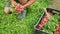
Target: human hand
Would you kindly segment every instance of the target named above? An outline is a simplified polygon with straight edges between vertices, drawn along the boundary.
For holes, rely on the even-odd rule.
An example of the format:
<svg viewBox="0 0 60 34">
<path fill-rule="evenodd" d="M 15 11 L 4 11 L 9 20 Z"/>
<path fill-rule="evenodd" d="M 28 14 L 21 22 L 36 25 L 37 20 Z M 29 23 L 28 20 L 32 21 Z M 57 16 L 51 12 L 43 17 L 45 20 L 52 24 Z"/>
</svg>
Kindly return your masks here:
<svg viewBox="0 0 60 34">
<path fill-rule="evenodd" d="M 17 13 L 21 13 L 24 9 L 24 6 L 23 6 L 19 4 L 18 3 L 15 7 L 15 9 Z"/>
</svg>

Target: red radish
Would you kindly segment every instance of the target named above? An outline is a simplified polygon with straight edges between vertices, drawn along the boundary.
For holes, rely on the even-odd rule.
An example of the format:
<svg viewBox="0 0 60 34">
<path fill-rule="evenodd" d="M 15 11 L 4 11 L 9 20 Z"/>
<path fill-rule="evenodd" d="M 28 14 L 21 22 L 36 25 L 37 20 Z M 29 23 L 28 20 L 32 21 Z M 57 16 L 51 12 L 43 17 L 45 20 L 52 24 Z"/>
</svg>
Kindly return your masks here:
<svg viewBox="0 0 60 34">
<path fill-rule="evenodd" d="M 22 9 L 20 5 L 16 5 L 15 9 L 17 13 L 18 11 L 18 14 L 21 10 Z"/>
<path fill-rule="evenodd" d="M 60 34 L 60 21 L 58 26 L 57 26 L 55 34 Z"/>
<path fill-rule="evenodd" d="M 45 23 L 49 20 L 48 15 L 44 15 L 46 16 L 41 20 L 41 23 L 40 23 L 38 28 L 41 29 L 42 29 Z"/>
<path fill-rule="evenodd" d="M 60 32 L 57 31 L 55 34 L 60 34 Z"/>
<path fill-rule="evenodd" d="M 39 25 L 38 29 L 42 29 L 43 27 L 43 25 L 39 24 Z"/>
<path fill-rule="evenodd" d="M 40 22 L 43 24 L 46 22 L 42 21 Z"/>
<path fill-rule="evenodd" d="M 49 20 L 49 17 L 46 17 L 46 20 Z"/>
<path fill-rule="evenodd" d="M 39 23 L 39 27 L 42 27 L 41 23 L 40 25 Z"/>
<path fill-rule="evenodd" d="M 41 23 L 40 23 L 38 28 L 41 29 L 42 29 L 45 23 L 49 20 L 49 16 L 47 15 L 45 15 L 43 19 L 41 21 Z M 48 12 L 48 14 L 53 14 L 50 12 Z"/>
<path fill-rule="evenodd" d="M 43 21 L 46 22 L 46 18 L 43 18 Z"/>
</svg>

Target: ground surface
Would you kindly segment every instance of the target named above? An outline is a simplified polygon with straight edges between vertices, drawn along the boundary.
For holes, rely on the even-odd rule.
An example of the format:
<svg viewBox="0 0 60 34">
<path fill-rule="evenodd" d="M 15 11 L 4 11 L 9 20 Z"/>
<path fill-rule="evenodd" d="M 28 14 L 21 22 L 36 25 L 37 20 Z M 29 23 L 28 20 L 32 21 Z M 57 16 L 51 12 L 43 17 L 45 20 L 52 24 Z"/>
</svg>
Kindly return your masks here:
<svg viewBox="0 0 60 34">
<path fill-rule="evenodd" d="M 34 32 L 34 26 L 37 22 L 38 18 L 41 16 L 42 12 L 42 8 L 46 7 L 50 0 L 36 0 L 36 2 L 32 5 L 29 7 L 27 8 L 29 8 L 28 11 L 27 15 L 23 20 L 19 20 L 15 18 L 19 15 L 18 14 L 14 12 L 13 8 L 10 9 L 13 13 L 9 15 L 5 14 L 3 11 L 4 7 L 5 7 L 7 2 L 9 1 L 5 0 L 0 0 L 0 34 L 33 34 Z"/>
<path fill-rule="evenodd" d="M 59 10 L 60 10 L 60 0 L 54 0 L 51 2 L 52 3 L 48 5 L 48 7 L 53 8 Z"/>
</svg>

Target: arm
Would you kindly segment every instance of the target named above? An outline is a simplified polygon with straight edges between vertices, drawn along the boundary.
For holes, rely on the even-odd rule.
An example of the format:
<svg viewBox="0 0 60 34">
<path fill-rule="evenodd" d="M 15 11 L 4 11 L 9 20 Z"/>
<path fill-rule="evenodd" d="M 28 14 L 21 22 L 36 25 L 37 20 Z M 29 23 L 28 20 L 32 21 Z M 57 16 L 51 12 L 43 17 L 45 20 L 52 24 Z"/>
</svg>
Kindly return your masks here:
<svg viewBox="0 0 60 34">
<path fill-rule="evenodd" d="M 14 8 L 17 4 L 14 0 L 10 0 L 11 3 Z"/>
<path fill-rule="evenodd" d="M 36 1 L 34 0 L 30 0 L 24 5 L 22 6 L 27 7 L 29 6 Z"/>
<path fill-rule="evenodd" d="M 24 3 L 23 5 L 22 4 L 21 5 L 20 4 L 18 5 L 19 7 L 15 7 L 15 9 L 17 11 L 17 13 L 21 13 L 21 11 L 23 11 L 25 8 L 31 5 L 33 3 L 35 2 L 35 0 L 29 0 L 27 3 Z M 16 9 L 19 8 L 20 10 Z M 21 1 L 24 2 L 24 1 Z M 20 5 L 20 6 L 19 5 Z M 20 8 L 19 7 L 20 7 Z M 18 12 L 19 11 L 19 12 Z"/>
</svg>

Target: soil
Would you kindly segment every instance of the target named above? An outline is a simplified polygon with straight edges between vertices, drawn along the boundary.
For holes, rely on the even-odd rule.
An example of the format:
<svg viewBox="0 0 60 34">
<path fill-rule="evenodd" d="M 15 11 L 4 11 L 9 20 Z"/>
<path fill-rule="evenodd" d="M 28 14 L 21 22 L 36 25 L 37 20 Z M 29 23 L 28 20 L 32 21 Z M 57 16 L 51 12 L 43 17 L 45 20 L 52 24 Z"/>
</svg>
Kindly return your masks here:
<svg viewBox="0 0 60 34">
<path fill-rule="evenodd" d="M 52 8 L 55 9 L 60 10 L 60 0 L 52 0 L 51 4 L 48 5 L 48 8 Z"/>
</svg>

